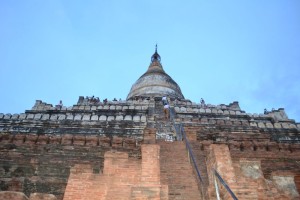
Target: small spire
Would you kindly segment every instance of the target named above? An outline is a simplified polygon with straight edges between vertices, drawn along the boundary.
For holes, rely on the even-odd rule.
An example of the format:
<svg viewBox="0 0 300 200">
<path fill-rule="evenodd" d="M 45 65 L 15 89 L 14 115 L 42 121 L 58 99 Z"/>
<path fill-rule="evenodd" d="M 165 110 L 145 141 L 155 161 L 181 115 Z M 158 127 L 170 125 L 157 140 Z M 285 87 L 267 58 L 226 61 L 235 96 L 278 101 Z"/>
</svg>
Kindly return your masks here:
<svg viewBox="0 0 300 200">
<path fill-rule="evenodd" d="M 160 62 L 161 60 L 160 56 L 157 52 L 157 43 L 155 46 L 155 52 L 152 56 L 151 58 L 151 62 L 155 62 L 153 61 Z"/>
</svg>

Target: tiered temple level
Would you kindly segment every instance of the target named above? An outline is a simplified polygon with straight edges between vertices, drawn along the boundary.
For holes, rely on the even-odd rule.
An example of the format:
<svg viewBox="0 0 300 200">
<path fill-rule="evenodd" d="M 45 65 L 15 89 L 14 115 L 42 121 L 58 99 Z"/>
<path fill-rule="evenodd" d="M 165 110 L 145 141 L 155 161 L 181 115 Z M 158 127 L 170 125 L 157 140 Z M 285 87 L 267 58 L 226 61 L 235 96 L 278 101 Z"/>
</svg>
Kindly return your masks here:
<svg viewBox="0 0 300 200">
<path fill-rule="evenodd" d="M 89 103 L 80 97 L 78 103 L 71 107 L 57 107 L 39 101 L 29 110 L 22 114 L 0 114 L 0 152 L 2 160 L 0 164 L 1 178 L 1 190 L 22 192 L 29 196 L 36 193 L 49 193 L 55 195 L 59 199 L 63 199 L 68 182 L 71 168 L 87 163 L 95 174 L 91 173 L 90 176 L 98 176 L 104 172 L 106 154 L 112 151 L 127 153 L 132 160 L 142 160 L 141 146 L 149 144 L 155 144 L 161 147 L 161 156 L 164 156 L 167 143 L 171 143 L 167 139 L 168 133 L 175 134 L 175 129 L 168 129 L 162 128 L 170 124 L 182 124 L 191 143 L 204 180 L 204 195 L 208 198 L 214 198 L 213 181 L 210 177 L 212 164 L 216 169 L 223 162 L 221 157 L 215 157 L 211 152 L 218 151 L 219 146 L 226 149 L 221 152 L 227 154 L 231 160 L 229 164 L 219 170 L 229 181 L 231 177 L 226 177 L 226 170 L 232 169 L 237 182 L 242 185 L 248 183 L 238 179 L 239 176 L 255 185 L 250 189 L 257 197 L 267 191 L 270 186 L 281 197 L 292 199 L 297 197 L 297 185 L 300 173 L 299 167 L 300 157 L 300 124 L 288 118 L 282 108 L 265 114 L 249 114 L 241 110 L 237 102 L 226 105 L 206 105 L 193 103 L 188 100 L 181 100 L 169 99 L 170 107 L 176 114 L 173 122 L 165 121 L 162 114 L 162 105 L 159 98 L 140 98 L 136 100 Z M 177 186 L 167 180 L 174 176 L 173 172 L 165 173 L 164 166 L 168 166 L 164 159 L 160 165 L 161 172 L 157 174 L 163 181 L 163 185 L 157 185 L 153 190 L 157 192 L 157 188 L 164 188 L 161 192 L 172 191 L 180 186 L 181 178 Z M 242 196 L 246 194 L 238 193 L 244 189 L 232 183 L 233 190 Z M 268 187 L 258 181 L 271 180 Z M 252 178 L 252 168 L 258 174 L 258 178 Z M 262 187 L 262 192 L 255 190 L 257 186 Z M 170 192 L 169 199 L 177 197 Z M 180 147 L 174 143 L 173 150 Z M 286 184 L 294 185 L 291 189 Z M 149 185 L 142 190 L 149 190 Z M 183 190 L 179 195 L 186 195 Z M 169 190 L 164 187 L 169 184 Z M 136 174 L 139 179 L 143 176 Z M 166 198 L 161 196 L 156 199 Z M 136 181 L 137 185 L 142 184 Z M 161 127 L 157 128 L 158 123 Z M 152 131 L 148 132 L 149 127 Z"/>
<path fill-rule="evenodd" d="M 132 87 L 126 101 L 102 101 L 96 97 L 89 98 L 79 97 L 78 103 L 70 107 L 56 106 L 37 100 L 32 109 L 20 114 L 0 114 L 0 199 L 25 200 L 33 200 L 78 199 L 82 200 L 141 199 L 169 200 L 184 199 L 216 199 L 218 195 L 222 199 L 231 199 L 230 193 L 221 184 L 216 172 L 220 175 L 235 195 L 240 199 L 278 200 L 286 199 L 290 200 L 299 199 L 300 185 L 300 124 L 288 118 L 283 108 L 262 114 L 250 114 L 240 109 L 238 102 L 218 105 L 200 104 L 194 103 L 184 98 L 177 83 L 165 73 L 160 62 L 161 58 L 156 50 L 151 59 L 151 63 L 147 71 Z M 170 118 L 164 117 L 162 96 L 167 96 L 170 107 Z"/>
</svg>

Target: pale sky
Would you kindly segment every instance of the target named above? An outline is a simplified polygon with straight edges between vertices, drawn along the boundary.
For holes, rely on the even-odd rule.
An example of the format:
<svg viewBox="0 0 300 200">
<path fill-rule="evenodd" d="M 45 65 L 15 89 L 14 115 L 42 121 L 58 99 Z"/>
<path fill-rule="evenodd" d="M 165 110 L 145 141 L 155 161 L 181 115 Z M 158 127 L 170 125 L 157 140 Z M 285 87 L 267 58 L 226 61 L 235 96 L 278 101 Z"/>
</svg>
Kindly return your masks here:
<svg viewBox="0 0 300 200">
<path fill-rule="evenodd" d="M 248 113 L 263 113 L 263 109 L 284 108 L 289 118 L 300 121 L 300 0 L 294 0 L 208 0 L 179 1 L 175 0 L 143 0 L 42 0 L 1 0 L 0 5 L 0 113 L 22 113 L 31 108 L 38 99 L 54 105 L 61 99 L 66 107 L 76 104 L 79 96 L 97 96 L 101 99 L 126 98 L 132 85 L 148 68 L 151 56 L 154 52 L 156 42 L 164 69 L 179 85 L 186 99 L 199 103 L 201 97 L 208 103 L 215 105 L 238 101 L 242 110 Z"/>
</svg>

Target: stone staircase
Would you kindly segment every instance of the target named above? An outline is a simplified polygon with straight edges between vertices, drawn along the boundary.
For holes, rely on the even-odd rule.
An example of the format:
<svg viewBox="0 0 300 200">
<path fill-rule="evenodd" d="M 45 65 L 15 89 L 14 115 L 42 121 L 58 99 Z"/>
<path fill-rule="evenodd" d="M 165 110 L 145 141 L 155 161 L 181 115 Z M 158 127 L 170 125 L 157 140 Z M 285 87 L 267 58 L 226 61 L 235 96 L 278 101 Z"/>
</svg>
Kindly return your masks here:
<svg viewBox="0 0 300 200">
<path fill-rule="evenodd" d="M 184 200 L 201 199 L 200 192 L 198 188 L 196 177 L 193 172 L 193 169 L 188 157 L 184 141 L 176 141 L 176 134 L 173 123 L 170 119 L 165 119 L 162 102 L 160 100 L 156 100 L 154 110 L 154 119 L 153 123 L 156 130 L 156 143 L 160 145 L 160 165 L 161 185 L 168 185 L 169 196 L 169 200 Z"/>
<path fill-rule="evenodd" d="M 157 141 L 160 145 L 160 166 L 161 180 L 161 184 L 166 184 L 169 188 L 169 200 L 183 200 L 202 199 L 197 184 L 196 176 L 194 175 L 193 170 L 186 151 L 184 142 L 182 141 L 167 142 L 163 141 Z"/>
<path fill-rule="evenodd" d="M 155 127 L 157 131 L 156 138 L 158 140 L 172 141 L 176 140 L 175 138 L 176 134 L 174 129 L 173 122 L 169 119 L 165 119 L 165 117 L 163 109 L 163 105 L 161 101 L 157 101 L 155 102 L 154 115 L 154 121 Z"/>
</svg>

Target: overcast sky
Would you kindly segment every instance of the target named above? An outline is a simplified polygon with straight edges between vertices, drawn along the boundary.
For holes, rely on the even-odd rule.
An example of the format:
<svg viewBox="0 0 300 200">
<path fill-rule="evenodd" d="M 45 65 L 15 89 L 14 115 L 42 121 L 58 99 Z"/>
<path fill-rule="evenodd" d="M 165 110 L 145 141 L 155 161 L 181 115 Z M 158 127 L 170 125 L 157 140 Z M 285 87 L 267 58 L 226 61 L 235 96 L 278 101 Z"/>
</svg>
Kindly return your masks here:
<svg viewBox="0 0 300 200">
<path fill-rule="evenodd" d="M 97 96 L 101 99 L 126 98 L 132 85 L 147 69 L 156 44 L 165 70 L 179 85 L 185 98 L 198 103 L 202 97 L 210 104 L 228 104 L 234 101 L 238 101 L 242 110 L 248 113 L 263 113 L 263 109 L 284 108 L 289 118 L 300 121 L 300 0 L 223 0 L 198 0 L 190 1 L 168 0 L 147 0 L 143 1 L 135 0 L 42 0 L 1 0 L 0 5 L 0 113 L 22 113 L 32 108 L 36 100 L 42 100 L 48 103 L 57 104 L 59 100 L 63 100 L 64 105 L 69 106 L 76 104 L 79 96 Z"/>
</svg>

